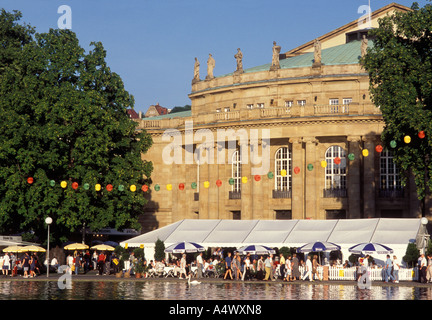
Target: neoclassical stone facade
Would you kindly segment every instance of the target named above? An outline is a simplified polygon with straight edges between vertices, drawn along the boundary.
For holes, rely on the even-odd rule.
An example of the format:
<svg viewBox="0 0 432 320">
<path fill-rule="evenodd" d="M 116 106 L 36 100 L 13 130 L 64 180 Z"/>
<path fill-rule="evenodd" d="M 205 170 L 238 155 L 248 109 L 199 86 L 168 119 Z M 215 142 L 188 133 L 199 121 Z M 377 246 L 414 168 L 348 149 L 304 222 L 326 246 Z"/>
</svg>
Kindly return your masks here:
<svg viewBox="0 0 432 320">
<path fill-rule="evenodd" d="M 275 57 L 270 42 L 268 63 L 254 68 L 234 70 L 232 74 L 217 77 L 217 68 L 213 61 L 210 66 L 211 75 L 200 80 L 196 64 L 190 96 L 192 111 L 141 120 L 139 128 L 147 130 L 153 137 L 154 144 L 144 158 L 153 162 L 152 187 L 147 195 L 150 201 L 142 220 L 145 231 L 184 219 L 329 219 L 384 217 L 417 217 L 421 214 L 412 178 L 405 187 L 401 185 L 399 173 L 391 160 L 391 151 L 376 151 L 384 125 L 380 111 L 370 100 L 368 75 L 358 62 L 366 46 L 374 45 L 372 40 L 365 42 L 367 32 L 355 21 L 304 45 Z M 372 13 L 371 25 L 376 27 L 378 18 L 395 10 L 409 10 L 404 7 L 393 4 Z M 236 55 L 237 65 L 241 65 L 240 57 Z"/>
</svg>

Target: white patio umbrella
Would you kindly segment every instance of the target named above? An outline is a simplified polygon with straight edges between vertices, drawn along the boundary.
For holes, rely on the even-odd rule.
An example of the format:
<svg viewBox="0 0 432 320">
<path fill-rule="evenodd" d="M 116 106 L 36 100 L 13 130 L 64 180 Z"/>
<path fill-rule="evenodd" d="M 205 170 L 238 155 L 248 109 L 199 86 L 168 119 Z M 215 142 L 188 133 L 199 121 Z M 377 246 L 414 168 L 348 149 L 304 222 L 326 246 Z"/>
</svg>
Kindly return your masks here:
<svg viewBox="0 0 432 320">
<path fill-rule="evenodd" d="M 243 254 L 251 253 L 252 254 L 261 255 L 270 254 L 274 254 L 276 253 L 275 250 L 274 250 L 269 247 L 261 245 L 246 245 L 236 250 L 236 252 Z"/>
<path fill-rule="evenodd" d="M 340 250 L 341 248 L 340 246 L 334 243 L 330 242 L 321 241 L 318 241 L 314 242 L 308 243 L 297 249 L 297 253 L 304 252 L 314 252 L 329 251 Z"/>
<path fill-rule="evenodd" d="M 185 242 L 179 242 L 167 247 L 164 251 L 166 253 L 186 253 L 201 252 L 206 251 L 204 247 L 196 243 L 192 242 L 187 242 L 183 241 Z"/>
<path fill-rule="evenodd" d="M 361 243 L 349 248 L 348 251 L 357 254 L 389 254 L 393 253 L 393 249 L 392 249 L 385 245 L 377 243 Z"/>
</svg>

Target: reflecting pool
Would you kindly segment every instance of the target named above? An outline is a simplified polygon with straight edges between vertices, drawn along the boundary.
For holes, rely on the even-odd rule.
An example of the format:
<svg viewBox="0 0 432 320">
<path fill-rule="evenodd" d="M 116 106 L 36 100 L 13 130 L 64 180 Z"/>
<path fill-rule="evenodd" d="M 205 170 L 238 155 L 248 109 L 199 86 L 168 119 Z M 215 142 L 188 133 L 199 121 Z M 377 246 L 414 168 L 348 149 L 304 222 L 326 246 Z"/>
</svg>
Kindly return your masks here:
<svg viewBox="0 0 432 320">
<path fill-rule="evenodd" d="M 355 285 L 300 284 L 290 285 L 283 283 L 240 283 L 236 282 L 222 283 L 211 283 L 204 282 L 197 285 L 190 285 L 185 282 L 143 281 L 73 281 L 71 289 L 60 289 L 56 281 L 0 281 L 0 300 L 90 300 L 432 300 L 432 287 L 380 286 L 373 286 L 369 289 L 360 289 Z"/>
</svg>

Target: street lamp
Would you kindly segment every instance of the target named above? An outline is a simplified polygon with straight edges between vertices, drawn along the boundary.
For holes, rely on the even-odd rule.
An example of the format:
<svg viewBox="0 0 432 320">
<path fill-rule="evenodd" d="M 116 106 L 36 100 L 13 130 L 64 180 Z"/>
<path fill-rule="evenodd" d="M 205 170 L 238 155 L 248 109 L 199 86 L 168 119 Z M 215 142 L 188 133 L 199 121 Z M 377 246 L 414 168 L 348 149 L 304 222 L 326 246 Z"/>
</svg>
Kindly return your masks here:
<svg viewBox="0 0 432 320">
<path fill-rule="evenodd" d="M 422 253 L 425 254 L 425 249 L 426 243 L 429 237 L 429 234 L 428 236 L 426 226 L 428 223 L 428 219 L 425 217 L 424 216 L 421 220 L 421 223 L 423 227 L 422 240 L 423 245 L 423 249 Z"/>
<path fill-rule="evenodd" d="M 48 229 L 47 246 L 47 277 L 49 277 L 49 269 L 50 265 L 49 258 L 49 251 L 50 233 L 50 225 L 53 221 L 51 217 L 47 217 L 45 220 L 46 225 L 47 223 Z"/>
</svg>

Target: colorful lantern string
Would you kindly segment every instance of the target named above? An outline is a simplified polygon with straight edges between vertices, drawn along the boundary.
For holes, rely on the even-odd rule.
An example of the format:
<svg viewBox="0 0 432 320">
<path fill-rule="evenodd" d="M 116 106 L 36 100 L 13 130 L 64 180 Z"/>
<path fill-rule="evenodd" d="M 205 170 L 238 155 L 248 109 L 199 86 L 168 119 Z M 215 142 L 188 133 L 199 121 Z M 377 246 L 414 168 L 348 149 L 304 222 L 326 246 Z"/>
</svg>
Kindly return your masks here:
<svg viewBox="0 0 432 320">
<path fill-rule="evenodd" d="M 425 132 L 424 131 L 420 131 L 418 134 L 418 137 L 421 139 L 425 138 Z"/>
<path fill-rule="evenodd" d="M 296 174 L 300 173 L 300 168 L 299 167 L 295 167 L 294 169 L 294 173 Z"/>
<path fill-rule="evenodd" d="M 209 181 L 205 181 L 204 183 L 204 187 L 207 188 L 209 188 L 210 184 L 210 182 Z"/>
<path fill-rule="evenodd" d="M 83 187 L 84 187 L 85 190 L 89 190 L 90 186 L 89 183 L 85 183 Z"/>
<path fill-rule="evenodd" d="M 50 186 L 53 187 L 55 186 L 55 181 L 54 180 L 50 180 Z"/>
<path fill-rule="evenodd" d="M 354 153 L 350 153 L 349 155 L 348 153 L 348 158 L 351 162 L 352 161 L 356 158 L 355 157 Z"/>
<path fill-rule="evenodd" d="M 248 179 L 248 178 L 244 176 L 243 178 L 242 176 L 242 183 L 245 184 L 247 183 Z"/>
<path fill-rule="evenodd" d="M 328 163 L 324 160 L 322 160 L 320 164 L 321 164 L 321 167 L 326 168 L 327 164 Z"/>
<path fill-rule="evenodd" d="M 167 190 L 170 191 L 172 190 L 172 184 L 167 184 L 166 187 Z M 130 187 L 132 188 L 132 186 Z M 132 191 L 132 189 L 130 190 Z"/>
<path fill-rule="evenodd" d="M 95 190 L 98 191 L 102 190 L 101 189 L 101 185 L 100 184 L 96 184 L 95 186 Z"/>
<path fill-rule="evenodd" d="M 254 180 L 258 182 L 259 181 L 261 180 L 261 176 L 259 175 L 255 175 L 254 178 Z"/>
<path fill-rule="evenodd" d="M 365 157 L 367 157 L 369 155 L 369 151 L 367 149 L 363 149 L 362 151 L 362 155 Z"/>
<path fill-rule="evenodd" d="M 274 176 L 273 172 L 269 172 L 267 175 L 267 176 L 269 179 L 273 179 L 274 177 Z"/>
<path fill-rule="evenodd" d="M 106 187 L 106 189 L 109 193 L 110 192 L 113 190 L 113 186 L 110 184 L 109 183 Z"/>
<path fill-rule="evenodd" d="M 75 190 L 77 190 L 79 185 L 78 184 L 77 182 L 73 182 L 72 184 L 72 188 Z"/>
<path fill-rule="evenodd" d="M 232 185 L 234 185 L 234 181 L 235 182 L 233 178 L 230 178 L 229 180 L 229 184 Z"/>
<path fill-rule="evenodd" d="M 32 177 L 28 177 L 27 181 L 29 184 L 33 184 L 34 180 Z"/>
<path fill-rule="evenodd" d="M 219 188 L 220 186 L 221 188 L 222 182 L 219 178 L 216 182 L 216 184 Z"/>
<path fill-rule="evenodd" d="M 396 141 L 392 140 L 391 142 L 390 140 L 390 147 L 392 148 L 396 148 L 397 145 Z"/>
<path fill-rule="evenodd" d="M 141 189 L 142 189 L 143 192 L 147 192 L 148 190 L 148 186 L 147 185 L 143 185 Z"/>
<path fill-rule="evenodd" d="M 383 147 L 381 145 L 377 145 L 375 148 L 376 152 L 381 153 L 383 151 Z"/>
<path fill-rule="evenodd" d="M 337 157 L 335 158 L 334 159 L 334 163 L 338 165 L 341 163 L 341 158 Z"/>
<path fill-rule="evenodd" d="M 156 191 L 159 191 L 160 189 L 160 187 L 157 183 L 154 187 L 155 192 Z"/>
<path fill-rule="evenodd" d="M 195 182 L 191 183 L 191 187 L 192 189 L 196 189 L 197 188 L 197 184 L 198 183 Z"/>
<path fill-rule="evenodd" d="M 62 181 L 60 185 L 61 185 L 62 188 L 66 188 L 67 186 L 67 182 L 66 181 Z"/>
<path fill-rule="evenodd" d="M 307 167 L 308 171 L 312 171 L 314 168 L 313 164 L 308 164 Z"/>
<path fill-rule="evenodd" d="M 183 183 L 180 183 L 179 186 L 179 190 L 182 190 L 180 191 L 184 190 L 185 186 Z"/>
<path fill-rule="evenodd" d="M 411 142 L 411 137 L 407 135 L 407 136 L 404 137 L 404 141 L 407 145 L 408 144 Z"/>
<path fill-rule="evenodd" d="M 124 192 L 124 185 L 119 185 L 118 188 L 118 190 L 122 192 L 123 190 Z"/>
<path fill-rule="evenodd" d="M 282 177 L 285 177 L 287 174 L 287 172 L 284 168 L 282 171 L 281 169 L 281 173 L 280 171 Z"/>
</svg>

